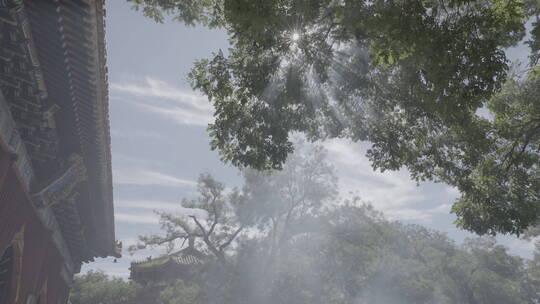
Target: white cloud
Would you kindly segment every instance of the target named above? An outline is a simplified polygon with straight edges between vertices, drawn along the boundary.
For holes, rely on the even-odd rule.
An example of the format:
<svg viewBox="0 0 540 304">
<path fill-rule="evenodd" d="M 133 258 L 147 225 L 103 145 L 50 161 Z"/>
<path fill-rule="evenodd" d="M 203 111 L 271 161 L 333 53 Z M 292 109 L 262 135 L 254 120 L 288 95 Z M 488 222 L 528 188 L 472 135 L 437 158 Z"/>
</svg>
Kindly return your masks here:
<svg viewBox="0 0 540 304">
<path fill-rule="evenodd" d="M 519 256 L 530 259 L 533 258 L 536 248 L 535 243 L 539 241 L 540 239 L 539 237 L 535 237 L 529 240 L 515 237 L 516 236 L 504 235 L 498 235 L 497 238 L 498 243 L 506 246 L 511 254 L 519 255 Z"/>
<path fill-rule="evenodd" d="M 125 154 L 119 153 L 115 153 L 117 154 L 113 154 L 113 168 L 142 168 L 146 167 L 159 168 L 166 168 L 167 164 L 164 162 L 158 159 L 146 157 L 147 158 L 136 157 Z"/>
<path fill-rule="evenodd" d="M 385 212 L 386 217 L 392 220 L 424 221 L 430 221 L 434 215 L 441 214 L 448 214 L 452 205 L 450 204 L 441 204 L 441 205 L 428 209 L 422 209 L 406 208 L 387 209 Z"/>
<path fill-rule="evenodd" d="M 210 105 L 205 97 L 190 90 L 186 90 L 174 87 L 164 81 L 159 80 L 151 77 L 145 77 L 145 84 L 123 83 L 125 84 L 112 83 L 110 87 L 112 91 L 120 92 L 142 97 L 152 97 L 172 101 L 178 104 L 184 104 L 203 111 L 210 111 L 212 110 Z"/>
<path fill-rule="evenodd" d="M 141 214 L 133 214 L 119 213 L 115 213 L 115 220 L 116 222 L 120 222 L 136 224 L 158 224 L 159 222 L 159 217 L 158 215 L 153 213 Z"/>
<path fill-rule="evenodd" d="M 336 165 L 336 168 L 340 174 L 340 192 L 342 196 L 358 195 L 364 201 L 370 202 L 377 209 L 384 212 L 387 217 L 394 220 L 407 220 L 428 221 L 436 214 L 448 213 L 451 207 L 447 202 L 451 201 L 457 196 L 457 190 L 446 186 L 443 192 L 438 193 L 436 197 L 429 195 L 425 188 L 419 187 L 416 182 L 412 180 L 406 170 L 381 172 L 373 170 L 370 162 L 365 155 L 368 146 L 342 139 L 333 139 L 322 143 L 328 151 L 329 160 Z M 441 203 L 441 199 L 445 203 L 430 209 L 413 207 L 431 198 Z"/>
<path fill-rule="evenodd" d="M 147 110 L 164 117 L 165 118 L 171 119 L 178 124 L 184 125 L 207 126 L 211 121 L 212 123 L 213 118 L 210 112 L 195 111 L 191 109 L 186 109 L 179 106 L 163 106 L 153 105 L 138 103 L 137 106 L 143 109 Z"/>
<path fill-rule="evenodd" d="M 515 238 L 510 242 L 509 247 L 510 248 L 515 251 L 521 251 L 525 253 L 528 253 L 532 255 L 535 249 L 535 242 L 539 239 L 537 238 L 532 238 L 532 240 L 528 240 Z"/>
<path fill-rule="evenodd" d="M 135 224 L 153 224 L 158 225 L 159 223 L 160 216 L 152 211 L 146 211 L 148 212 L 137 213 L 133 213 L 115 212 L 115 220 L 118 222 L 130 223 Z M 206 211 L 199 209 L 192 209 L 179 207 L 174 213 L 178 216 L 187 216 L 194 215 L 202 220 L 206 220 Z"/>
<path fill-rule="evenodd" d="M 429 212 L 433 214 L 447 214 L 450 212 L 452 205 L 453 204 L 447 203 L 443 204 L 431 209 L 428 209 Z"/>
<path fill-rule="evenodd" d="M 188 90 L 175 87 L 163 81 L 146 76 L 144 83 L 111 83 L 111 90 L 114 95 L 111 99 L 129 102 L 144 111 L 155 113 L 165 118 L 173 120 L 177 124 L 184 125 L 205 126 L 213 120 L 213 110 L 207 98 L 188 89 Z M 124 98 L 117 96 L 118 95 L 124 95 Z"/>
<path fill-rule="evenodd" d="M 341 184 L 340 190 L 344 195 L 350 192 L 357 193 L 364 200 L 370 201 L 373 205 L 385 211 L 386 209 L 408 205 L 417 202 L 425 197 L 418 188 L 415 182 L 411 180 L 406 171 L 391 172 L 389 171 L 383 173 L 373 170 L 369 161 L 365 156 L 365 152 L 366 148 L 359 144 L 352 143 L 346 140 L 340 139 L 326 141 L 324 144 L 329 153 L 329 159 L 335 164 L 341 176 L 340 180 Z"/>
<path fill-rule="evenodd" d="M 153 185 L 171 187 L 194 187 L 196 184 L 196 182 L 189 180 L 182 179 L 174 176 L 163 173 L 150 170 L 126 170 L 114 169 L 113 172 L 113 181 L 115 184 L 136 185 L 140 185 L 142 186 Z"/>
<path fill-rule="evenodd" d="M 428 212 L 421 210 L 409 208 L 401 208 L 397 209 L 392 209 L 388 210 L 384 213 L 387 218 L 391 220 L 396 220 L 417 221 L 428 221 L 431 219 L 432 215 Z"/>
<path fill-rule="evenodd" d="M 151 200 L 115 200 L 115 207 L 120 208 L 126 208 L 144 210 L 155 210 L 160 211 L 173 212 L 179 215 L 194 215 L 202 219 L 205 219 L 207 215 L 206 211 L 202 210 L 203 209 L 187 208 L 183 207 L 180 203 L 176 202 L 159 201 Z"/>
<path fill-rule="evenodd" d="M 183 207 L 178 203 L 161 201 L 147 200 L 115 200 L 115 207 L 130 208 L 144 209 L 151 210 L 160 210 L 169 211 L 181 209 Z"/>
<path fill-rule="evenodd" d="M 456 199 L 459 197 L 460 197 L 460 193 L 458 189 L 454 187 L 448 186 L 447 188 L 446 186 L 446 191 L 448 194 L 450 196 Z"/>
</svg>

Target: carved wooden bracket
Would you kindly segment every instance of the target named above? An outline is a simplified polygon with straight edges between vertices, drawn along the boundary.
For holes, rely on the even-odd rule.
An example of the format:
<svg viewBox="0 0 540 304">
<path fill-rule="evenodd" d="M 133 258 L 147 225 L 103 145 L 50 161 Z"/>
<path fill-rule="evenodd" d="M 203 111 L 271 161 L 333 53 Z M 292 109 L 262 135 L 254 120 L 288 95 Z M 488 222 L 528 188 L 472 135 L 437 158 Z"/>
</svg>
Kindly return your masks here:
<svg viewBox="0 0 540 304">
<path fill-rule="evenodd" d="M 32 198 L 35 204 L 41 207 L 49 207 L 63 200 L 69 199 L 75 195 L 74 190 L 76 186 L 87 178 L 86 172 L 86 168 L 80 155 L 75 154 L 70 157 L 69 163 L 71 165 L 66 169 L 57 177 L 40 190 L 32 194 Z"/>
</svg>

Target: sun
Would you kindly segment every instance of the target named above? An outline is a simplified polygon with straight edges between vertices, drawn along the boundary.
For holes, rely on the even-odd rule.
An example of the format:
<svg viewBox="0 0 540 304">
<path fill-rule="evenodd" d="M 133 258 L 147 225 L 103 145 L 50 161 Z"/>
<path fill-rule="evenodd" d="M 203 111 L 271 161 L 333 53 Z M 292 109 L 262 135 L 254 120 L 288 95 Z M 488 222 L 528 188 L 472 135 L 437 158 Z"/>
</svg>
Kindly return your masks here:
<svg viewBox="0 0 540 304">
<path fill-rule="evenodd" d="M 293 32 L 291 35 L 291 39 L 293 42 L 297 42 L 300 38 L 300 34 L 297 32 Z"/>
</svg>

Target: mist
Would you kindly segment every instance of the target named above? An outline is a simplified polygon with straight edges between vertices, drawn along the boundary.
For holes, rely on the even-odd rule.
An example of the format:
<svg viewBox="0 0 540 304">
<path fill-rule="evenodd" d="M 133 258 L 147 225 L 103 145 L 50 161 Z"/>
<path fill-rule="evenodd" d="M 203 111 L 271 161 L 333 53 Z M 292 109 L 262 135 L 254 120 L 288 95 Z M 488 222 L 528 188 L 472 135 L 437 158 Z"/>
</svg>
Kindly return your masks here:
<svg viewBox="0 0 540 304">
<path fill-rule="evenodd" d="M 531 260 L 510 254 L 509 249 L 490 237 L 468 238 L 459 245 L 443 233 L 415 224 L 409 224 L 387 219 L 384 214 L 357 196 L 340 193 L 336 169 L 328 159 L 328 152 L 324 147 L 297 140 L 294 152 L 280 171 L 259 171 L 247 169 L 242 171 L 243 185 L 230 189 L 207 173 L 201 174 L 197 185 L 198 196 L 182 199 L 182 212 L 159 212 L 161 233 L 139 236 L 139 242 L 128 249 L 133 253 L 151 249 L 154 255 L 131 264 L 131 280 L 120 283 L 133 290 L 126 303 L 296 303 L 376 303 L 387 304 L 410 303 L 528 303 L 538 295 L 538 251 Z M 74 298 L 81 297 L 88 280 L 100 273 L 90 272 L 80 277 L 73 294 Z"/>
</svg>

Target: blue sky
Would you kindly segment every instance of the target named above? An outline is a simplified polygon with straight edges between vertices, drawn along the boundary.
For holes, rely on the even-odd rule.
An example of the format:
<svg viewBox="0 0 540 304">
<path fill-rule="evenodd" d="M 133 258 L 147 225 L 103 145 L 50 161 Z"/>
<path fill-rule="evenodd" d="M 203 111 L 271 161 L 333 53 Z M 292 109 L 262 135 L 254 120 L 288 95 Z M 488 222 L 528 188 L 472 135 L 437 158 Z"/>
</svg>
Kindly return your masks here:
<svg viewBox="0 0 540 304">
<path fill-rule="evenodd" d="M 195 60 L 208 57 L 218 50 L 227 48 L 227 37 L 223 31 L 187 27 L 175 22 L 157 24 L 131 9 L 131 5 L 124 1 L 107 1 L 107 37 L 114 189 L 116 228 L 117 239 L 122 241 L 125 249 L 136 240 L 137 235 L 158 232 L 159 227 L 154 209 L 172 212 L 181 211 L 179 204 L 182 197 L 191 198 L 196 195 L 195 183 L 199 173 L 208 172 L 228 186 L 240 185 L 241 179 L 236 169 L 220 162 L 217 152 L 210 151 L 206 125 L 211 119 L 211 109 L 205 98 L 190 89 L 186 76 Z M 329 152 L 330 161 L 335 165 L 340 179 L 340 193 L 345 196 L 352 192 L 369 201 L 389 218 L 419 224 L 445 232 L 458 241 L 470 235 L 453 227 L 454 216 L 449 214 L 450 205 L 459 193 L 443 184 L 423 183 L 419 185 L 409 179 L 407 172 L 373 172 L 369 163 L 364 156 L 367 145 L 340 140 L 332 140 L 324 143 Z M 126 278 L 129 274 L 129 263 L 160 252 L 141 252 L 131 256 L 124 249 L 123 257 L 114 264 L 112 258 L 100 259 L 83 267 L 83 272 L 92 269 L 101 269 L 110 274 Z M 500 238 L 515 253 L 528 256 L 533 248 L 532 244 L 510 237 Z M 519 48 L 512 51 L 512 58 L 526 57 L 526 49 Z"/>
</svg>

